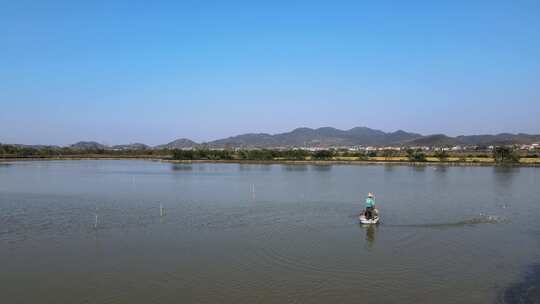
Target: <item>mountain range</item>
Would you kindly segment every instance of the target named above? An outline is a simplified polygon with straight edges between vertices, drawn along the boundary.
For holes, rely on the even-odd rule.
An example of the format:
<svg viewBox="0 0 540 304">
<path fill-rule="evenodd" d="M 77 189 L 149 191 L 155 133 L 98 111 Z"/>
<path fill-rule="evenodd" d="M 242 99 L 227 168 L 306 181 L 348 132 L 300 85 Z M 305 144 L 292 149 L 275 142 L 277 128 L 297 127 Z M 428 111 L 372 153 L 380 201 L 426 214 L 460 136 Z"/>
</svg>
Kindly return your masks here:
<svg viewBox="0 0 540 304">
<path fill-rule="evenodd" d="M 495 135 L 464 135 L 452 137 L 443 134 L 423 135 L 400 130 L 393 132 L 386 132 L 365 127 L 357 127 L 347 130 L 342 130 L 330 127 L 315 128 L 298 128 L 288 132 L 275 134 L 259 133 L 248 133 L 203 143 L 198 143 L 186 138 L 177 139 L 169 143 L 152 147 L 138 143 L 127 145 L 107 146 L 94 142 L 79 142 L 69 147 L 80 149 L 114 149 L 118 150 L 141 149 L 181 149 L 201 147 L 216 148 L 246 148 L 305 147 L 355 146 L 359 145 L 370 146 L 443 146 L 466 145 L 493 145 L 528 144 L 540 142 L 540 135 L 502 133 Z"/>
<path fill-rule="evenodd" d="M 304 128 L 298 128 L 290 132 L 283 133 L 272 135 L 264 133 L 250 133 L 217 140 L 207 143 L 211 147 L 222 147 L 226 146 L 241 147 L 257 146 L 258 147 L 283 147 L 306 146 L 344 146 L 367 145 L 391 145 L 413 140 L 423 136 L 415 133 L 409 133 L 401 130 L 389 133 L 364 127 L 357 127 L 347 130 L 341 130 L 329 127 L 323 127 L 318 129 Z"/>
</svg>

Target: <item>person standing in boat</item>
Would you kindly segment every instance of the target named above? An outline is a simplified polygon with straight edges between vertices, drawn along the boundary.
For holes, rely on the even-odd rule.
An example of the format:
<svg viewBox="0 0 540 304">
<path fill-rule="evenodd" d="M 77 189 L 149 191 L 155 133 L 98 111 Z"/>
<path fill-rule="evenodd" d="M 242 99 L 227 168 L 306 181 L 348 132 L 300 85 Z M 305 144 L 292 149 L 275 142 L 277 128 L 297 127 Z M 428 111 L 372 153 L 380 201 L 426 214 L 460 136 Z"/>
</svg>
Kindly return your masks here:
<svg viewBox="0 0 540 304">
<path fill-rule="evenodd" d="M 374 208 L 375 210 L 375 202 L 373 194 L 371 193 L 372 192 L 368 193 L 368 196 L 365 201 L 365 215 L 367 219 L 372 219 L 375 213 Z"/>
</svg>

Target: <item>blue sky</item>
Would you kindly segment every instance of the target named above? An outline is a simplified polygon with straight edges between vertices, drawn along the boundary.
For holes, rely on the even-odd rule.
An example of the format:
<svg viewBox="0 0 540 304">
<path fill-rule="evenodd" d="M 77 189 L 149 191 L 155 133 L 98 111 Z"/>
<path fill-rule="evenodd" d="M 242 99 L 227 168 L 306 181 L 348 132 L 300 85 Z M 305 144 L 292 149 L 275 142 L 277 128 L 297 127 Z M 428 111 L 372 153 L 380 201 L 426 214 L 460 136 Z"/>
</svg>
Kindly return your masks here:
<svg viewBox="0 0 540 304">
<path fill-rule="evenodd" d="M 94 140 L 108 144 L 136 142 L 159 144 L 183 137 L 204 141 L 247 132 L 277 133 L 303 126 L 312 127 L 331 126 L 344 129 L 362 125 L 390 132 L 399 129 L 427 134 L 444 132 L 449 135 L 512 132 L 540 133 L 540 1 L 171 1 L 0 1 L 0 142 L 36 144 L 69 144 L 79 140 Z"/>
</svg>

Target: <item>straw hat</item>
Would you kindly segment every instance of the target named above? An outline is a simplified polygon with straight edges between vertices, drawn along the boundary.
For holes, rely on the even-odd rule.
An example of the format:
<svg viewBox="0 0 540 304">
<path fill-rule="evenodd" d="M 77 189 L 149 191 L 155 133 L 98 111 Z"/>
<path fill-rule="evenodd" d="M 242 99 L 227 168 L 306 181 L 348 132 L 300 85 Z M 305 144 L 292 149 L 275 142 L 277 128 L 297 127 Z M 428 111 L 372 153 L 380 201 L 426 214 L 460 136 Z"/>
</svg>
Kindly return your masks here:
<svg viewBox="0 0 540 304">
<path fill-rule="evenodd" d="M 368 192 L 368 197 L 372 198 L 373 196 L 374 195 L 370 192 L 369 194 Z"/>
</svg>

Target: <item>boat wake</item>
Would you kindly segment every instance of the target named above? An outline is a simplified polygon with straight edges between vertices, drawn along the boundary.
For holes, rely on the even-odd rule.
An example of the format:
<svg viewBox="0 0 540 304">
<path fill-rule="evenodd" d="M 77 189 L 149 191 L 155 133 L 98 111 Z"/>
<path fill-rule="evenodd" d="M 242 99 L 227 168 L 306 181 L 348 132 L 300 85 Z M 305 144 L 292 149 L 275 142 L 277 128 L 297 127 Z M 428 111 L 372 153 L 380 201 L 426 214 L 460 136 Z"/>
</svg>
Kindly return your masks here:
<svg viewBox="0 0 540 304">
<path fill-rule="evenodd" d="M 443 228 L 459 227 L 480 225 L 481 224 L 495 224 L 506 223 L 510 221 L 505 218 L 500 216 L 480 214 L 479 216 L 459 221 L 453 222 L 434 223 L 418 224 L 394 225 L 390 225 L 388 226 L 401 227 L 406 227 Z"/>
</svg>

